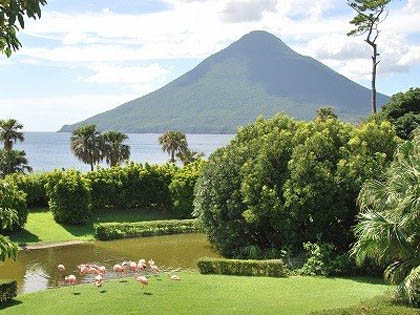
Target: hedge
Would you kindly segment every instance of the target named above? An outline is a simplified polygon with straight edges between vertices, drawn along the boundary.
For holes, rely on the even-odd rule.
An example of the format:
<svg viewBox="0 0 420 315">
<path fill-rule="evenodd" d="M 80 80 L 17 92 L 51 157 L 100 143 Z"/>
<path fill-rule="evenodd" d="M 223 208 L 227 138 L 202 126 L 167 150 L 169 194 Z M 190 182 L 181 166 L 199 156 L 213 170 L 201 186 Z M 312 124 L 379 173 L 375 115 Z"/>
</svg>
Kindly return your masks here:
<svg viewBox="0 0 420 315">
<path fill-rule="evenodd" d="M 195 219 L 191 219 L 187 220 L 163 220 L 129 223 L 102 223 L 94 225 L 95 237 L 100 240 L 108 240 L 140 237 L 172 234 L 187 233 L 198 232 L 200 229 Z"/>
<path fill-rule="evenodd" d="M 0 220 L 0 232 L 5 231 L 11 232 L 16 231 L 23 229 L 27 221 L 28 211 L 26 204 L 26 194 L 18 189 L 16 186 L 6 181 L 2 180 L 0 182 L 0 209 L 8 209 L 16 211 L 17 217 L 17 221 L 13 225 L 9 226 L 4 224 Z M 8 228 L 3 228 L 4 226 L 8 226 Z"/>
<path fill-rule="evenodd" d="M 284 277 L 287 277 L 287 268 L 283 261 L 279 259 L 273 260 L 239 260 L 235 259 L 213 258 L 203 257 L 198 260 L 197 265 L 201 274 L 216 274 L 225 275 L 248 276 Z"/>
<path fill-rule="evenodd" d="M 15 185 L 18 189 L 26 194 L 26 200 L 28 208 L 44 207 L 48 207 L 48 199 L 46 193 L 45 185 L 47 181 L 48 173 L 34 174 L 17 174 L 12 174 L 5 177 L 5 180 L 10 183 Z"/>
<path fill-rule="evenodd" d="M 17 292 L 18 286 L 17 281 L 16 281 L 12 280 L 14 281 L 0 282 L 0 303 L 5 303 L 17 296 Z"/>
</svg>

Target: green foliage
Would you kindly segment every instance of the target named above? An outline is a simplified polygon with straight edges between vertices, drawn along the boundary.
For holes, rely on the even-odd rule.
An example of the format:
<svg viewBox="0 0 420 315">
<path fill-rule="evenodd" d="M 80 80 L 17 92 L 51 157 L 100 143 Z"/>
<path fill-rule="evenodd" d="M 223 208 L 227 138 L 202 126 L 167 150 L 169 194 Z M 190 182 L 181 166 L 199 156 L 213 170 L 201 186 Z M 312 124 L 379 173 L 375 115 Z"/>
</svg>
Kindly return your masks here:
<svg viewBox="0 0 420 315">
<path fill-rule="evenodd" d="M 14 185 L 21 191 L 23 191 L 26 195 L 26 201 L 28 208 L 43 207 L 48 206 L 48 199 L 46 193 L 45 185 L 47 180 L 47 173 L 41 173 L 39 174 L 14 174 L 6 176 L 5 181 Z"/>
<path fill-rule="evenodd" d="M 92 189 L 92 204 L 94 209 L 102 209 L 111 207 L 124 208 L 138 208 L 161 207 L 171 209 L 171 196 L 168 188 L 171 182 L 173 174 L 178 170 L 174 165 L 155 165 L 130 163 L 124 166 L 118 166 L 107 169 L 99 169 L 95 171 L 87 173 L 86 177 L 88 178 Z"/>
<path fill-rule="evenodd" d="M 194 197 L 194 188 L 202 169 L 204 166 L 205 162 L 201 161 L 198 161 L 187 165 L 177 171 L 173 177 L 171 184 L 169 185 L 169 189 L 173 203 L 172 212 L 177 218 L 183 219 L 192 217 Z"/>
<path fill-rule="evenodd" d="M 197 265 L 201 274 L 214 274 L 225 275 L 248 276 L 284 277 L 287 277 L 287 269 L 283 261 L 279 259 L 277 260 L 241 260 L 217 258 L 212 258 L 204 257 L 197 260 Z"/>
<path fill-rule="evenodd" d="M 56 221 L 60 223 L 75 225 L 85 224 L 91 220 L 92 214 L 90 206 L 91 196 L 91 189 L 88 181 L 80 172 L 72 170 L 66 171 L 61 171 L 57 170 L 48 174 L 47 179 L 46 190 L 49 201 L 49 207 L 53 214 Z"/>
<path fill-rule="evenodd" d="M 140 237 L 161 235 L 174 234 L 198 232 L 200 229 L 197 223 L 197 220 L 172 220 L 150 221 L 131 223 L 103 223 L 95 225 L 95 237 L 100 240 L 108 240 Z"/>
<path fill-rule="evenodd" d="M 357 239 L 352 251 L 358 262 L 362 263 L 368 258 L 374 259 L 377 264 L 383 266 L 388 266 L 384 273 L 385 277 L 389 282 L 399 285 L 397 292 L 399 297 L 413 305 L 420 306 L 420 252 L 419 248 L 420 238 L 420 189 L 420 179 L 419 175 L 420 169 L 420 134 L 416 133 L 413 140 L 404 143 L 398 148 L 395 159 L 381 180 L 369 180 L 364 184 L 359 196 L 359 201 L 362 212 L 359 217 L 360 221 L 355 228 Z"/>
<path fill-rule="evenodd" d="M 113 166 L 120 165 L 123 161 L 127 161 L 130 156 L 130 147 L 122 143 L 129 138 L 127 135 L 118 131 L 111 130 L 103 132 L 100 136 L 100 148 L 102 152 L 102 158 L 106 161 L 108 165 Z"/>
<path fill-rule="evenodd" d="M 395 127 L 398 136 L 403 139 L 409 139 L 411 132 L 420 126 L 420 88 L 411 88 L 410 90 L 404 93 L 398 93 L 392 96 L 391 100 L 382 108 L 381 115 L 386 119 L 390 121 Z"/>
<path fill-rule="evenodd" d="M 169 131 L 159 137 L 159 142 L 162 146 L 162 150 L 170 155 L 170 161 L 171 163 L 175 163 L 175 155 L 180 153 L 184 153 L 189 150 L 188 149 L 188 143 L 185 134 L 179 131 Z"/>
<path fill-rule="evenodd" d="M 0 53 L 4 53 L 8 57 L 10 57 L 13 51 L 17 51 L 22 46 L 16 35 L 20 28 L 23 29 L 25 25 L 24 20 L 25 17 L 36 19 L 41 17 L 41 6 L 45 5 L 48 1 L 44 0 L 28 0 L 24 1 L 18 0 L 6 0 L 0 2 Z"/>
<path fill-rule="evenodd" d="M 101 142 L 100 133 L 96 129 L 96 125 L 89 125 L 87 126 L 81 127 L 73 131 L 71 138 L 71 142 L 70 146 L 71 150 L 77 158 L 81 161 L 86 164 L 90 164 L 92 172 L 94 168 L 94 165 L 100 162 L 102 158 L 101 149 Z"/>
<path fill-rule="evenodd" d="M 326 120 L 331 118 L 334 119 L 338 119 L 338 117 L 334 111 L 331 107 L 321 107 L 317 110 L 316 114 L 316 118 L 314 119 L 319 119 L 323 121 L 327 121 Z"/>
<path fill-rule="evenodd" d="M 229 146 L 215 151 L 206 164 L 196 186 L 195 215 L 200 217 L 209 239 L 225 257 L 258 258 L 273 257 L 273 252 L 280 256 L 280 249 L 286 249 L 292 253 L 300 251 L 304 241 L 330 243 L 337 247 L 339 252 L 345 252 L 354 239 L 351 227 L 355 224 L 358 211 L 356 200 L 362 184 L 367 178 L 378 178 L 391 159 L 398 140 L 389 122 L 367 122 L 357 127 L 334 119 L 318 120 L 308 123 L 296 121 L 286 116 L 278 115 L 267 120 L 260 119 L 255 123 L 241 129 Z"/>
<path fill-rule="evenodd" d="M 14 185 L 2 180 L 0 183 L 0 210 L 3 212 L 2 217 L 2 226 L 0 227 L 0 231 L 14 231 L 22 229 L 27 221 L 28 211 L 26 204 L 26 197 L 25 193 L 21 191 Z M 17 218 L 12 220 L 7 224 L 6 223 L 7 218 L 9 218 L 14 215 L 9 211 L 11 211 L 17 215 Z"/>
<path fill-rule="evenodd" d="M 32 172 L 32 168 L 28 165 L 28 161 L 26 157 L 26 153 L 24 151 L 14 150 L 8 151 L 4 150 L 0 150 L 0 177 L 3 177 L 9 174 L 17 173 L 21 173 Z"/>
<path fill-rule="evenodd" d="M 8 282 L 1 281 L 0 284 L 0 304 L 8 302 L 17 296 L 17 292 L 18 286 L 17 281 L 12 280 L 14 281 L 6 281 Z"/>
</svg>

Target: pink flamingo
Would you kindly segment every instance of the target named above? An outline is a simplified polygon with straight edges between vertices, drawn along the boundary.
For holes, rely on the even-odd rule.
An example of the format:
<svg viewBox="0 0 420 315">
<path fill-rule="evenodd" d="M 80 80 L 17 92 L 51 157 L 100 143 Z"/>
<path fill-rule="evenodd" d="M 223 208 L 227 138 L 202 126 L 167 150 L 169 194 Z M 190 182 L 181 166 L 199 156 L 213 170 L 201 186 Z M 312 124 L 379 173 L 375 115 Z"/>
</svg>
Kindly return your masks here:
<svg viewBox="0 0 420 315">
<path fill-rule="evenodd" d="M 149 282 L 148 284 L 148 278 L 144 276 L 140 276 L 136 278 L 136 280 L 138 283 L 143 285 L 143 290 L 147 285 L 148 287 Z"/>
<path fill-rule="evenodd" d="M 95 281 L 94 283 L 97 288 L 102 287 L 103 283 L 103 276 L 100 274 L 95 277 Z"/>
<path fill-rule="evenodd" d="M 146 271 L 144 270 L 148 267 L 147 266 L 145 259 L 140 259 L 138 262 L 138 269 L 143 270 L 141 271 Z"/>
<path fill-rule="evenodd" d="M 73 275 L 68 275 L 70 276 L 66 276 L 65 279 L 66 283 L 73 286 L 73 290 L 74 290 L 74 286 L 76 283 L 76 277 Z"/>
<path fill-rule="evenodd" d="M 102 275 L 106 273 L 106 268 L 104 266 L 100 266 L 98 269 L 98 271 L 101 273 L 99 274 L 103 274 Z"/>
<path fill-rule="evenodd" d="M 134 272 L 137 271 L 137 264 L 134 262 L 130 262 L 129 265 L 130 270 Z"/>
<path fill-rule="evenodd" d="M 120 274 L 120 277 L 121 275 L 124 271 L 124 269 L 121 265 L 118 264 L 114 265 L 113 270 L 113 271 Z"/>
<path fill-rule="evenodd" d="M 156 274 L 160 272 L 160 269 L 155 265 L 151 265 L 151 268 L 152 272 Z"/>
<path fill-rule="evenodd" d="M 155 263 L 153 260 L 153 259 L 150 259 L 148 262 L 150 267 L 151 267 L 156 264 Z"/>
</svg>

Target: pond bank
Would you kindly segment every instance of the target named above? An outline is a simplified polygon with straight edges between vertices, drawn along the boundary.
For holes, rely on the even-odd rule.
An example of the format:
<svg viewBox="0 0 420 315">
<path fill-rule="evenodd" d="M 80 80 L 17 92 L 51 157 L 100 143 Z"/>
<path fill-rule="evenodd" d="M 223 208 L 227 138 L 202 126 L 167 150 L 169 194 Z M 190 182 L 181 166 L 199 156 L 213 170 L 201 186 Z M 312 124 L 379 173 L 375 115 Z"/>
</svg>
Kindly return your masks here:
<svg viewBox="0 0 420 315">
<path fill-rule="evenodd" d="M 80 241 L 74 240 L 76 241 L 67 241 L 52 243 L 41 243 L 37 244 L 21 245 L 19 246 L 19 250 L 37 250 L 51 248 L 63 247 L 83 244 L 89 242 L 87 241 Z"/>
</svg>

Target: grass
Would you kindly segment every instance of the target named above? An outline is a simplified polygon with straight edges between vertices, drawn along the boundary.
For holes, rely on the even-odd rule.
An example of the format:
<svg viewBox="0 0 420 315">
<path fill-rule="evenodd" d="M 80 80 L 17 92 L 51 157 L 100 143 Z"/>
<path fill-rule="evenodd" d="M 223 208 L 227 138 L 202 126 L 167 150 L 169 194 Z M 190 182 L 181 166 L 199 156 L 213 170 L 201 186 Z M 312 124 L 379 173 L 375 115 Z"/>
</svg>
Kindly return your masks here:
<svg viewBox="0 0 420 315">
<path fill-rule="evenodd" d="M 378 280 L 366 278 L 354 278 L 350 279 L 303 277 L 277 278 L 242 277 L 211 275 L 201 275 L 197 273 L 180 273 L 182 280 L 178 282 L 172 282 L 165 276 L 157 277 L 151 277 L 149 285 L 144 292 L 142 287 L 132 278 L 127 281 L 111 281 L 104 284 L 103 288 L 99 289 L 90 284 L 73 287 L 49 290 L 20 296 L 13 302 L 2 309 L 0 313 L 5 315 L 70 314 L 152 314 L 225 314 L 275 314 L 300 315 L 315 311 L 357 305 L 364 300 L 369 299 L 382 295 L 391 288 Z"/>
<path fill-rule="evenodd" d="M 86 225 L 78 226 L 63 225 L 56 223 L 51 212 L 44 208 L 31 210 L 28 216 L 28 220 L 24 230 L 20 232 L 11 235 L 11 239 L 21 245 L 39 243 L 51 243 L 77 240 L 82 241 L 94 240 L 94 229 L 93 225 L 96 223 L 117 222 L 132 222 L 156 220 L 169 219 L 173 218 L 167 212 L 157 209 L 134 209 L 124 210 L 108 209 L 94 212 L 94 221 Z"/>
</svg>

